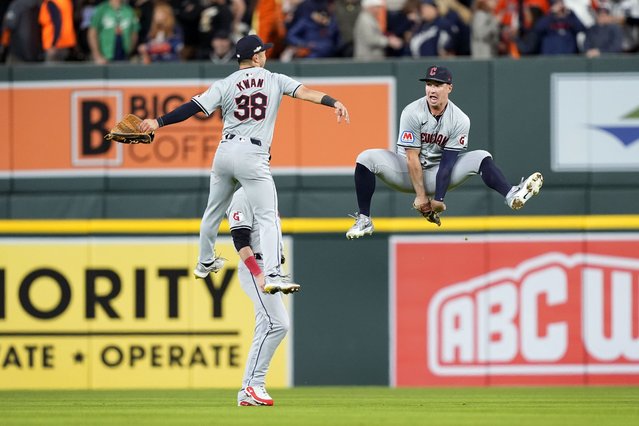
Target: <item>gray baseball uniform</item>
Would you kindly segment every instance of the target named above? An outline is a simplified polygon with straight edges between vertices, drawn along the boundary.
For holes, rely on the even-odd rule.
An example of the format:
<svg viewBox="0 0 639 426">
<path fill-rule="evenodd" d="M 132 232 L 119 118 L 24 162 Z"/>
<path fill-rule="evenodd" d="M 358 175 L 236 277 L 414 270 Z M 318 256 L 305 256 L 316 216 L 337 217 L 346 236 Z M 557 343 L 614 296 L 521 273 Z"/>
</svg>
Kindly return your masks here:
<svg viewBox="0 0 639 426">
<path fill-rule="evenodd" d="M 415 198 L 414 206 L 428 221 L 440 226 L 441 222 L 438 213 L 447 209 L 443 201 L 447 191 L 460 185 L 470 176 L 480 174 L 485 185 L 503 196 L 507 205 L 514 210 L 520 210 L 531 196 L 537 195 L 543 183 L 543 177 L 540 172 L 535 172 L 516 186 L 511 185 L 494 162 L 490 153 L 483 150 L 467 151 L 470 122 L 469 117 L 448 98 L 452 88 L 452 75 L 446 67 L 431 66 L 420 80 L 426 82 L 425 92 L 426 96 L 412 102 L 403 109 L 400 120 L 400 128 L 395 152 L 381 149 L 366 150 L 357 157 L 354 175 L 358 211 L 352 216 L 356 221 L 346 233 L 348 239 L 358 238 L 374 233 L 374 227 L 371 217 L 371 202 L 375 189 L 377 176 L 393 189 L 414 194 L 417 186 L 419 193 Z M 420 168 L 422 181 L 418 181 Z M 428 196 L 430 201 L 425 200 L 423 196 Z"/>
<path fill-rule="evenodd" d="M 242 387 L 263 385 L 271 361 L 275 351 L 289 330 L 289 317 L 284 305 L 281 293 L 271 294 L 264 294 L 258 287 L 253 276 L 244 263 L 239 261 L 238 273 L 241 287 L 253 302 L 255 315 L 255 330 L 251 346 L 247 358 L 245 371 L 242 382 Z M 250 247 L 256 255 L 258 264 L 263 268 L 262 255 L 260 240 L 260 228 L 244 188 L 240 188 L 233 195 L 227 214 L 231 229 L 250 229 Z M 278 254 L 281 258 L 281 253 L 279 249 Z"/>
<path fill-rule="evenodd" d="M 478 173 L 480 165 L 483 159 L 492 155 L 483 149 L 467 152 L 470 121 L 467 115 L 450 100 L 442 116 L 437 119 L 429 111 L 426 98 L 422 97 L 406 106 L 401 114 L 396 153 L 383 149 L 372 149 L 361 152 L 356 161 L 365 166 L 392 188 L 402 192 L 414 192 L 408 169 L 405 148 L 421 148 L 420 159 L 423 168 L 426 193 L 431 194 L 435 193 L 436 177 L 443 149 L 456 150 L 461 151 L 453 168 L 449 189 L 453 189 L 461 184 L 469 177 Z"/>
<path fill-rule="evenodd" d="M 278 207 L 276 190 L 270 169 L 270 148 L 277 112 L 283 95 L 293 96 L 301 83 L 287 76 L 258 67 L 239 69 L 226 78 L 216 82 L 205 92 L 192 98 L 209 116 L 216 108 L 221 107 L 223 122 L 223 136 L 213 161 L 208 202 L 201 222 L 199 262 L 210 263 L 214 256 L 213 250 L 217 236 L 219 225 L 230 202 L 237 182 L 241 183 L 252 206 L 259 228 L 261 245 L 264 258 L 264 272 L 268 279 L 268 275 L 280 275 L 280 260 L 279 253 L 281 234 L 277 218 Z"/>
</svg>

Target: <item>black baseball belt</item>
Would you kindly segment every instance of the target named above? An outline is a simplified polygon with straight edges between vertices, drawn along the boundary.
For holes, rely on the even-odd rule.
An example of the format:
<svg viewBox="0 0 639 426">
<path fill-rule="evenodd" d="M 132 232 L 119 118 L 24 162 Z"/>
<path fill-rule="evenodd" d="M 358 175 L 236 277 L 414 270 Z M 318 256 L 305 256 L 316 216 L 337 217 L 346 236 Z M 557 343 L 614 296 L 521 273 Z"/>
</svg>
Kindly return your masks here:
<svg viewBox="0 0 639 426">
<path fill-rule="evenodd" d="M 227 133 L 223 135 L 224 139 L 220 142 L 223 143 L 227 141 L 233 140 L 238 135 Z M 254 138 L 243 138 L 249 140 L 250 140 L 251 143 L 257 146 L 262 146 L 262 142 L 258 139 Z"/>
</svg>

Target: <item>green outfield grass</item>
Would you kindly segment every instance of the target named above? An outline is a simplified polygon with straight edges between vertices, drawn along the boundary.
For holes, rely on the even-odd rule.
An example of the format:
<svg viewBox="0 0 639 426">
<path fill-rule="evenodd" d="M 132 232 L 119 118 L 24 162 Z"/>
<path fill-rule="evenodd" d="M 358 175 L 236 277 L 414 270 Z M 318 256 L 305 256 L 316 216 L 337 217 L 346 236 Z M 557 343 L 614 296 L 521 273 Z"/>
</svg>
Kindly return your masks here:
<svg viewBox="0 0 639 426">
<path fill-rule="evenodd" d="M 183 425 L 250 425 L 255 426 L 278 425 L 363 425 L 423 425 L 550 426 L 593 425 L 602 426 L 639 425 L 639 387 L 597 387 L 467 388 L 391 389 L 383 387 L 300 387 L 286 390 L 273 389 L 269 392 L 277 404 L 273 407 L 235 407 L 236 390 L 71 391 L 0 391 L 0 425 Z"/>
</svg>

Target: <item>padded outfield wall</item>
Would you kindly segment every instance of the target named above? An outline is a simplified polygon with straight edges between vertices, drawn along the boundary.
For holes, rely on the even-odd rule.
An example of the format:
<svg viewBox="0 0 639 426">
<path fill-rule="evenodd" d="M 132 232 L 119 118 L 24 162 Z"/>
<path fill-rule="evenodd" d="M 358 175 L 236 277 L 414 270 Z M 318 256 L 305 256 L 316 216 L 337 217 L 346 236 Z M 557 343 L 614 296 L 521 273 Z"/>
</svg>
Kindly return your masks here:
<svg viewBox="0 0 639 426">
<path fill-rule="evenodd" d="M 305 289 L 293 298 L 294 329 L 271 378 L 273 386 L 326 384 L 395 385 L 399 386 L 564 383 L 638 383 L 639 371 L 638 191 L 636 173 L 639 168 L 639 59 L 630 57 L 589 60 L 582 58 L 438 62 L 451 68 L 455 81 L 452 99 L 471 116 L 470 149 L 489 149 L 511 181 L 538 169 L 545 175 L 543 195 L 515 214 L 476 177 L 447 196 L 448 211 L 441 229 L 434 229 L 412 214 L 410 196 L 391 192 L 380 183 L 374 200 L 377 234 L 366 240 L 346 241 L 343 236 L 351 221 L 344 215 L 356 209 L 351 172 L 356 153 L 368 147 L 391 147 L 402 106 L 423 94 L 422 73 L 431 61 L 393 61 L 378 63 L 301 62 L 268 66 L 336 96 L 350 108 L 352 125 L 337 125 L 326 108 L 285 100 L 276 128 L 273 159 L 292 270 Z M 195 255 L 193 245 L 207 194 L 209 165 L 221 131 L 220 117 L 193 120 L 158 132 L 157 145 L 128 147 L 103 144 L 100 134 L 123 112 L 162 111 L 177 105 L 235 68 L 200 63 L 145 67 L 132 65 L 108 66 L 5 67 L 0 69 L 0 243 L 0 387 L 119 387 L 130 376 L 129 386 L 233 387 L 239 376 L 251 325 L 250 306 L 241 298 L 232 266 L 210 283 L 192 283 L 187 274 Z M 224 254 L 233 255 L 227 239 Z M 34 104 L 41 112 L 34 123 Z"/>
</svg>

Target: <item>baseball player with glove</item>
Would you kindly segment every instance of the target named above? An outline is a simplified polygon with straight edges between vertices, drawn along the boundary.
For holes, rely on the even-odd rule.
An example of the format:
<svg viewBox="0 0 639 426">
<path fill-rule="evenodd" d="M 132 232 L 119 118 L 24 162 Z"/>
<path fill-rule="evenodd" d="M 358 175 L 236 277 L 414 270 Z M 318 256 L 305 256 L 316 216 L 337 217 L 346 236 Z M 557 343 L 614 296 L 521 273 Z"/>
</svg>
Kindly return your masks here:
<svg viewBox="0 0 639 426">
<path fill-rule="evenodd" d="M 154 131 L 149 131 L 145 132 L 139 128 L 143 120 L 133 114 L 127 114 L 104 137 L 107 140 L 113 140 L 113 141 L 125 144 L 136 144 L 140 143 L 149 144 L 154 140 Z"/>
<path fill-rule="evenodd" d="M 281 280 L 279 251 L 280 243 L 280 230 L 277 220 L 277 194 L 270 168 L 270 147 L 278 110 L 283 95 L 324 105 L 334 108 L 338 123 L 343 119 L 349 123 L 348 111 L 342 103 L 323 93 L 306 87 L 299 82 L 285 75 L 271 72 L 265 69 L 266 57 L 265 51 L 273 46 L 270 42 L 266 44 L 257 35 L 247 35 L 236 43 L 236 56 L 240 68 L 227 77 L 215 82 L 205 91 L 167 114 L 156 119 L 146 119 L 140 124 L 141 131 L 150 132 L 164 126 L 183 121 L 199 112 L 211 115 L 217 108 L 221 108 L 223 123 L 222 139 L 213 160 L 208 201 L 200 226 L 200 249 L 198 262 L 193 274 L 198 278 L 204 278 L 221 267 L 220 259 L 215 257 L 214 248 L 220 223 L 230 203 L 236 184 L 241 183 L 252 206 L 259 226 L 260 238 L 264 260 L 264 289 L 268 292 L 287 286 Z"/>
<path fill-rule="evenodd" d="M 440 214 L 446 210 L 444 199 L 447 191 L 460 185 L 470 176 L 479 174 L 487 186 L 500 193 L 505 199 L 505 204 L 515 211 L 521 208 L 531 197 L 538 194 L 543 184 L 542 173 L 535 172 L 515 186 L 510 185 L 488 151 L 481 150 L 467 151 L 470 121 L 467 115 L 448 98 L 453 88 L 452 74 L 445 67 L 431 66 L 421 81 L 425 82 L 425 96 L 407 105 L 401 113 L 396 152 L 382 149 L 372 149 L 362 152 L 356 160 L 355 183 L 359 210 L 355 215 L 355 224 L 345 233 L 348 239 L 358 238 L 373 233 L 374 229 L 370 212 L 377 176 L 390 187 L 398 191 L 416 194 L 413 207 L 429 221 L 441 226 Z"/>
<path fill-rule="evenodd" d="M 240 188 L 234 194 L 230 205 L 227 214 L 234 244 L 243 262 L 238 265 L 239 282 L 243 290 L 253 302 L 255 315 L 255 330 L 253 339 L 247 358 L 241 389 L 238 393 L 237 402 L 239 406 L 274 405 L 273 400 L 265 389 L 265 379 L 270 363 L 277 348 L 287 334 L 289 327 L 289 317 L 284 305 L 281 295 L 299 291 L 299 285 L 291 284 L 285 288 L 281 289 L 281 293 L 264 294 L 257 277 L 262 274 L 263 260 L 261 249 L 259 227 L 244 188 Z M 281 249 L 278 254 L 284 263 Z"/>
</svg>

